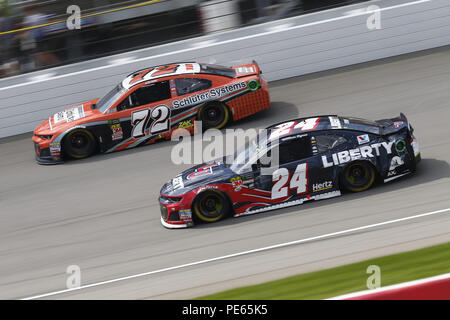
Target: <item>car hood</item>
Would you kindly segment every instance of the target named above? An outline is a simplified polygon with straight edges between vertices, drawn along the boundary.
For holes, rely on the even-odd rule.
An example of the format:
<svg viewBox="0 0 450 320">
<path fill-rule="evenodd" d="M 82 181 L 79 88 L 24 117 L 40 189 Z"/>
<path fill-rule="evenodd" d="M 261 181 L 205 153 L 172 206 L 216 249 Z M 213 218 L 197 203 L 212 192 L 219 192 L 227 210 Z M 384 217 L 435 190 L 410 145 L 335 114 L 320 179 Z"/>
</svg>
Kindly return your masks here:
<svg viewBox="0 0 450 320">
<path fill-rule="evenodd" d="M 97 110 L 92 108 L 94 104 L 99 100 L 95 99 L 68 108 L 56 113 L 52 115 L 46 120 L 41 123 L 35 130 L 35 134 L 51 134 L 62 129 L 66 129 L 75 125 L 89 121 L 94 119 L 102 114 Z"/>
<path fill-rule="evenodd" d="M 161 194 L 169 196 L 178 196 L 195 189 L 199 187 L 224 181 L 235 175 L 235 173 L 225 165 L 222 159 L 221 159 L 193 167 L 184 171 L 168 182 L 161 188 Z"/>
</svg>

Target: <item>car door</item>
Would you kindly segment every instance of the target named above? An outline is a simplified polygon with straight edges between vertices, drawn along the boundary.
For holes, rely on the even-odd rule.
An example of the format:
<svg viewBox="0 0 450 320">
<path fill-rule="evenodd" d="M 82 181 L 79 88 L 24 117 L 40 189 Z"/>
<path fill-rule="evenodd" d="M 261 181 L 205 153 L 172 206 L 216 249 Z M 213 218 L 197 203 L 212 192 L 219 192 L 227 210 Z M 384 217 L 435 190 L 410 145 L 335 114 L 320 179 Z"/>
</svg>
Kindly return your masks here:
<svg viewBox="0 0 450 320">
<path fill-rule="evenodd" d="M 112 148 L 121 147 L 128 143 L 127 147 L 133 147 L 142 143 L 151 138 L 167 132 L 171 130 L 170 119 L 171 111 L 169 105 L 172 97 L 168 80 L 154 82 L 138 88 L 127 95 L 123 97 L 121 101 L 111 108 L 110 113 L 114 115 L 113 119 L 109 120 L 112 132 L 111 142 Z M 122 130 L 122 135 L 114 136 L 114 130 Z"/>
<path fill-rule="evenodd" d="M 272 200 L 277 202 L 292 201 L 303 198 L 310 195 L 312 196 L 331 191 L 337 187 L 333 168 L 323 168 L 321 157 L 324 153 L 328 153 L 332 152 L 332 148 L 323 149 L 325 148 L 318 149 L 317 136 L 313 133 L 309 134 L 304 134 L 297 137 L 288 137 L 281 140 L 279 146 L 272 149 L 268 157 L 272 159 L 271 163 L 265 169 L 263 164 L 259 166 L 259 175 L 256 179 L 255 186 L 263 190 L 270 191 Z M 279 158 L 278 165 L 273 166 L 273 161 L 277 156 L 277 152 Z M 324 138 L 319 140 L 323 142 Z"/>
<path fill-rule="evenodd" d="M 258 161 L 255 182 L 255 187 L 259 189 L 271 192 L 271 199 L 275 202 L 281 202 L 297 198 L 308 193 L 308 187 L 309 163 L 312 156 L 312 151 L 310 138 L 308 134 L 304 134 L 299 137 L 288 137 L 280 140 L 279 144 L 269 150 L 265 156 L 267 160 L 263 160 L 263 156 Z"/>
<path fill-rule="evenodd" d="M 349 141 L 348 137 L 341 131 L 333 130 L 328 131 L 321 131 L 311 134 L 311 138 L 312 156 L 309 160 L 309 192 L 311 196 L 322 194 L 339 189 L 339 167 L 335 166 L 329 166 L 326 159 L 330 160 L 333 159 L 333 155 L 341 151 L 348 149 Z"/>
</svg>

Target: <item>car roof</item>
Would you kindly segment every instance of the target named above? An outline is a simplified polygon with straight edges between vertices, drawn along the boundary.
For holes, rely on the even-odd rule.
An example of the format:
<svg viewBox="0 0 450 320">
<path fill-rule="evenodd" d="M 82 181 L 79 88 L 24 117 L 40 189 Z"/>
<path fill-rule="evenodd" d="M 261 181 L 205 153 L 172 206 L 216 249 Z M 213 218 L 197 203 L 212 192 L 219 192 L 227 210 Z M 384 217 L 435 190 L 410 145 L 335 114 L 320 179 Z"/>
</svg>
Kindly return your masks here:
<svg viewBox="0 0 450 320">
<path fill-rule="evenodd" d="M 287 136 L 302 134 L 310 132 L 318 132 L 328 130 L 352 130 L 375 134 L 380 134 L 381 126 L 373 121 L 359 118 L 334 115 L 321 115 L 319 116 L 299 118 L 281 122 L 270 126 L 266 128 L 269 132 L 270 131 L 283 124 L 291 122 L 301 123 L 302 122 L 309 124 L 307 130 L 302 127 L 291 131 Z"/>
<path fill-rule="evenodd" d="M 154 80 L 160 78 L 171 76 L 191 74 L 197 74 L 201 72 L 201 67 L 199 63 L 191 62 L 185 62 L 183 63 L 176 63 L 145 68 L 145 69 L 138 70 L 128 75 L 122 82 L 122 86 L 127 90 L 143 82 Z M 174 72 L 161 74 L 158 72 L 159 70 L 173 65 L 178 66 Z"/>
</svg>

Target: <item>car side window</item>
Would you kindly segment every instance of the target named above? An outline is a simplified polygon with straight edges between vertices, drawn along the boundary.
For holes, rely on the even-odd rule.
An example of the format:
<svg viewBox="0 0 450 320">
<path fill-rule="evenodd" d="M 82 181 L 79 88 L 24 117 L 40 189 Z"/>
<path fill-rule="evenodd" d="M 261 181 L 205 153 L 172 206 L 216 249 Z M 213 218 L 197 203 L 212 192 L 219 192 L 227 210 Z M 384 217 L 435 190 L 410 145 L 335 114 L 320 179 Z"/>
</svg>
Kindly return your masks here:
<svg viewBox="0 0 450 320">
<path fill-rule="evenodd" d="M 271 150 L 268 151 L 267 155 L 270 159 L 273 155 L 274 157 L 278 151 L 279 161 L 279 165 L 301 160 L 312 156 L 312 149 L 310 139 L 308 136 L 305 136 L 301 138 L 292 139 L 281 141 L 280 145 Z M 270 166 L 276 165 L 272 159 Z"/>
<path fill-rule="evenodd" d="M 134 105 L 132 107 L 144 105 L 164 100 L 171 98 L 171 95 L 169 81 L 162 81 L 160 82 L 153 83 L 146 86 L 138 89 L 133 93 L 134 97 L 132 97 L 131 101 Z"/>
<path fill-rule="evenodd" d="M 212 83 L 211 81 L 206 79 L 190 78 L 179 78 L 175 80 L 177 91 L 178 96 L 180 96 L 191 93 L 208 89 L 212 87 Z"/>
<path fill-rule="evenodd" d="M 315 145 L 319 153 L 324 152 L 328 152 L 326 151 L 331 150 L 347 142 L 347 141 L 348 140 L 341 136 L 333 134 L 319 134 L 321 135 L 316 135 L 312 141 L 313 145 Z"/>
<path fill-rule="evenodd" d="M 287 163 L 304 159 L 312 156 L 312 151 L 310 139 L 307 135 L 304 137 L 285 141 L 281 141 L 280 149 L 280 165 Z"/>
<path fill-rule="evenodd" d="M 117 111 L 120 111 L 144 105 L 164 100 L 171 98 L 171 94 L 170 90 L 169 81 L 160 81 L 162 82 L 157 82 L 138 89 L 132 93 L 121 102 L 117 107 Z"/>
</svg>

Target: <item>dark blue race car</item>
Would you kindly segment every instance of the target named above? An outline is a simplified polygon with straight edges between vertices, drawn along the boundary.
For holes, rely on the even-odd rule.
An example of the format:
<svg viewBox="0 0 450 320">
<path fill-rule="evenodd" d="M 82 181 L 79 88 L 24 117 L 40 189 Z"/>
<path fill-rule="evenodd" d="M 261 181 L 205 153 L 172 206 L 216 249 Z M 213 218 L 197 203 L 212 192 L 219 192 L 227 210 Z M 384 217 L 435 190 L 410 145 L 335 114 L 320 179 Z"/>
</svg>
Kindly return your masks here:
<svg viewBox="0 0 450 320">
<path fill-rule="evenodd" d="M 415 171 L 420 158 L 419 145 L 413 134 L 413 129 L 404 114 L 399 117 L 375 121 L 332 115 L 320 116 L 290 120 L 268 127 L 265 136 L 250 143 L 247 147 L 236 154 L 232 163 L 228 163 L 222 159 L 188 169 L 172 179 L 162 187 L 159 200 L 162 214 L 161 223 L 168 228 L 181 228 L 191 226 L 197 222 L 212 222 L 220 220 L 228 215 L 239 216 L 300 204 L 309 200 L 318 200 L 341 195 L 342 190 L 357 192 L 369 189 L 377 180 L 388 182 Z"/>
</svg>

